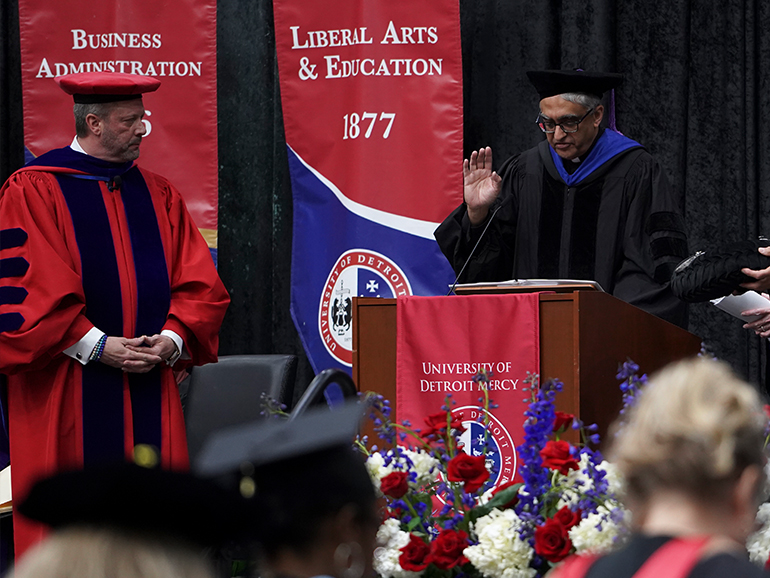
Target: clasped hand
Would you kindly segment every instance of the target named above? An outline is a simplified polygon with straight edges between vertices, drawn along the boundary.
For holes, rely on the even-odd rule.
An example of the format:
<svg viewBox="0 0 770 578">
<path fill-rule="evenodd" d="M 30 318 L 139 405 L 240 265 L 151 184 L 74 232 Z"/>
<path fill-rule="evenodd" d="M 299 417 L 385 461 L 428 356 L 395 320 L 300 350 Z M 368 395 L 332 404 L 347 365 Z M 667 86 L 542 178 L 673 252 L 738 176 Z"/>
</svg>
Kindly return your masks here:
<svg viewBox="0 0 770 578">
<path fill-rule="evenodd" d="M 112 367 L 119 368 L 126 372 L 137 373 L 144 373 L 149 371 L 156 365 L 170 358 L 176 352 L 176 345 L 170 337 L 164 335 L 157 334 L 150 336 L 143 336 L 134 338 L 114 337 L 108 337 L 100 361 Z"/>
</svg>

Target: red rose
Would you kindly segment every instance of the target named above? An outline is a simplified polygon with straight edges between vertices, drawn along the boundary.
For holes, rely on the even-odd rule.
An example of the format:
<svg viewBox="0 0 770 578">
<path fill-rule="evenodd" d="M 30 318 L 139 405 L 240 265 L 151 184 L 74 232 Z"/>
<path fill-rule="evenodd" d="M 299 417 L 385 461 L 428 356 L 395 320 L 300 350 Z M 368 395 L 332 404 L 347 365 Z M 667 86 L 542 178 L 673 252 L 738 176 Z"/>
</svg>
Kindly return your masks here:
<svg viewBox="0 0 770 578">
<path fill-rule="evenodd" d="M 463 554 L 464 549 L 469 546 L 467 532 L 450 529 L 445 529 L 440 532 L 438 536 L 431 544 L 428 561 L 433 563 L 440 569 L 447 570 L 459 565 L 465 564 L 469 561 Z"/>
<path fill-rule="evenodd" d="M 407 476 L 408 477 L 407 472 L 399 471 L 394 471 L 381 479 L 381 490 L 383 494 L 396 499 L 400 498 L 406 494 L 408 490 Z"/>
<path fill-rule="evenodd" d="M 536 553 L 551 562 L 559 562 L 568 556 L 572 547 L 572 543 L 568 535 L 568 530 L 561 523 L 554 519 L 548 519 L 543 525 L 535 528 L 535 544 L 534 548 Z"/>
<path fill-rule="evenodd" d="M 580 522 L 582 513 L 580 509 L 573 512 L 568 506 L 564 506 L 552 517 L 564 526 L 568 530 Z"/>
<path fill-rule="evenodd" d="M 478 490 L 489 477 L 484 456 L 471 456 L 463 452 L 459 452 L 447 465 L 447 477 L 449 481 L 456 482 L 464 482 L 464 491 L 467 493 L 472 493 Z"/>
<path fill-rule="evenodd" d="M 559 411 L 555 411 L 555 420 L 553 426 L 553 432 L 558 432 L 563 429 L 565 429 L 571 425 L 574 415 Z"/>
<path fill-rule="evenodd" d="M 770 418 L 770 405 L 766 404 L 763 406 L 763 410 L 765 414 L 765 415 L 769 420 Z"/>
<path fill-rule="evenodd" d="M 519 499 L 518 493 L 516 493 L 510 501 L 505 504 L 497 507 L 500 509 L 508 509 L 514 507 L 518 503 Z M 511 480 L 499 486 L 493 490 L 492 494 L 493 496 L 503 490 L 515 485 L 515 481 Z"/>
<path fill-rule="evenodd" d="M 434 434 L 440 434 L 446 432 L 448 416 L 450 419 L 449 428 L 455 430 L 459 433 L 465 432 L 465 428 L 462 424 L 463 413 L 455 415 L 447 412 L 441 412 L 427 416 L 423 419 L 428 427 L 422 430 L 420 434 L 423 438 Z"/>
<path fill-rule="evenodd" d="M 430 552 L 430 546 L 417 536 L 410 533 L 410 540 L 408 544 L 400 549 L 399 564 L 405 570 L 419 572 L 426 568 L 429 563 L 428 556 Z"/>
<path fill-rule="evenodd" d="M 570 444 L 566 441 L 560 441 L 548 441 L 545 447 L 540 451 L 540 455 L 543 461 L 543 466 L 555 470 L 557 470 L 565 476 L 571 470 L 579 470 L 578 462 L 570 455 Z"/>
</svg>

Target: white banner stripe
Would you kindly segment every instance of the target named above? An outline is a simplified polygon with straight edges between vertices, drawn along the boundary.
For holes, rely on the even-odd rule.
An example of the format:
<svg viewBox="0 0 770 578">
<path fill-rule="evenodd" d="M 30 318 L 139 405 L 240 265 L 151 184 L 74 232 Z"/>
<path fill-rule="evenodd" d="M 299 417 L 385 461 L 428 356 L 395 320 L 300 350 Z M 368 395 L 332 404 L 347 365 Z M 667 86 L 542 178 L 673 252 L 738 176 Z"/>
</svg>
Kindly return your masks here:
<svg viewBox="0 0 770 578">
<path fill-rule="evenodd" d="M 434 239 L 433 233 L 439 224 L 398 215 L 375 209 L 356 202 L 347 197 L 330 181 L 309 164 L 289 146 L 291 150 L 304 166 L 331 190 L 344 207 L 354 214 L 363 218 L 390 228 L 430 240 Z"/>
</svg>

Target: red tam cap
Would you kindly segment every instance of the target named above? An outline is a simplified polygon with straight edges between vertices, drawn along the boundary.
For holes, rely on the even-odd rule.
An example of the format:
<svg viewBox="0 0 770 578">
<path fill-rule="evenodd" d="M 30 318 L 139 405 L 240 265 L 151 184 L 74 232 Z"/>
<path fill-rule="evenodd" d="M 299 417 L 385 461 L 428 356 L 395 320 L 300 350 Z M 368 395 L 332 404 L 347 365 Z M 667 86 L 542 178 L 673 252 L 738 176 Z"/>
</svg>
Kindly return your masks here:
<svg viewBox="0 0 770 578">
<path fill-rule="evenodd" d="M 160 81 L 152 77 L 132 74 L 100 72 L 70 74 L 56 77 L 54 81 L 68 94 L 73 95 L 75 103 L 90 104 L 129 100 L 140 98 L 143 93 L 155 91 L 160 87 Z"/>
</svg>

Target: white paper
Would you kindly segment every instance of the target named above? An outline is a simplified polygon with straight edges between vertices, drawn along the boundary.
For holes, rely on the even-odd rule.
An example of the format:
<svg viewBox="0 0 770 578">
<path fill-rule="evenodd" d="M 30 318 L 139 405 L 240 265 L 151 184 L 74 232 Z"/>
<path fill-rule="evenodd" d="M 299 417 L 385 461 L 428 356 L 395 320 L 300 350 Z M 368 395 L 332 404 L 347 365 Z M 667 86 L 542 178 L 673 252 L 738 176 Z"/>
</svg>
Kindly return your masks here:
<svg viewBox="0 0 770 578">
<path fill-rule="evenodd" d="M 747 316 L 740 315 L 742 311 L 761 308 L 770 309 L 770 301 L 755 291 L 748 291 L 740 295 L 728 295 L 711 301 L 716 307 L 724 311 L 745 322 L 754 321 L 764 316 L 761 315 Z"/>
<path fill-rule="evenodd" d="M 590 286 L 595 290 L 603 292 L 602 288 L 596 281 L 590 280 L 560 279 L 513 279 L 513 280 L 493 282 L 482 282 L 458 284 L 457 287 L 462 288 L 493 287 L 503 286 L 522 287 L 528 287 L 532 286 L 541 287 L 555 287 L 571 285 L 585 285 Z"/>
<path fill-rule="evenodd" d="M 6 503 L 11 501 L 12 497 L 11 490 L 11 465 L 0 471 L 0 505 L 6 504 Z"/>
</svg>

